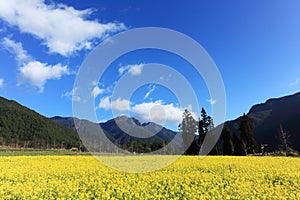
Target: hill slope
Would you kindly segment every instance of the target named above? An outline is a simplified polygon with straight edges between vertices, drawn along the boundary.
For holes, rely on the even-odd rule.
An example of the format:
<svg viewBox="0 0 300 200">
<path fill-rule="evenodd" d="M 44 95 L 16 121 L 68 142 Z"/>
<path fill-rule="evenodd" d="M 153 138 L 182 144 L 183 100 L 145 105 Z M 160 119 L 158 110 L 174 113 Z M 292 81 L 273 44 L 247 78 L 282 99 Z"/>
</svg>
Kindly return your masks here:
<svg viewBox="0 0 300 200">
<path fill-rule="evenodd" d="M 248 114 L 249 117 L 254 129 L 254 136 L 258 144 L 268 144 L 268 150 L 273 151 L 278 148 L 279 139 L 278 136 L 280 123 L 286 131 L 290 133 L 290 140 L 294 149 L 300 151 L 300 93 L 296 93 L 296 94 L 283 97 L 270 99 L 265 102 L 261 104 L 255 105 L 251 108 Z M 225 122 L 230 128 L 233 133 L 238 133 L 238 127 L 241 121 L 241 117 L 231 121 Z"/>
<path fill-rule="evenodd" d="M 73 130 L 66 127 L 27 108 L 14 101 L 10 100 L 0 97 L 0 145 L 16 144 L 19 146 L 39 148 L 62 147 L 62 146 L 67 148 L 74 147 L 79 147 L 80 141 L 77 133 Z"/>
</svg>

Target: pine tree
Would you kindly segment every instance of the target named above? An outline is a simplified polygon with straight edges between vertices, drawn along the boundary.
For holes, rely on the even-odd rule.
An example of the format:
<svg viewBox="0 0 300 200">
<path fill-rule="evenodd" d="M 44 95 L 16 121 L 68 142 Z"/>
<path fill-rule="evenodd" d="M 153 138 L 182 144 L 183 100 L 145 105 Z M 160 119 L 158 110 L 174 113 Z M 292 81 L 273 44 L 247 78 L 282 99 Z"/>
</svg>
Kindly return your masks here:
<svg viewBox="0 0 300 200">
<path fill-rule="evenodd" d="M 242 147 L 241 142 L 237 135 L 234 133 L 232 139 L 233 146 L 234 152 L 233 150 L 233 155 L 239 156 L 241 155 L 245 155 L 244 152 L 243 148 Z"/>
<path fill-rule="evenodd" d="M 208 131 L 209 125 L 210 125 L 209 118 L 210 118 L 207 114 L 204 108 L 203 107 L 201 111 L 202 125 L 204 132 L 205 135 Z"/>
<path fill-rule="evenodd" d="M 208 130 L 207 134 L 209 138 L 210 141 L 214 143 L 215 143 L 215 144 L 209 153 L 209 155 L 216 155 L 220 154 L 218 152 L 217 142 L 218 142 L 217 136 L 215 134 L 215 129 L 213 120 L 211 116 L 208 116 L 207 119 L 208 123 L 208 127 L 207 131 Z"/>
<path fill-rule="evenodd" d="M 252 127 L 248 116 L 244 114 L 242 118 L 242 120 L 239 126 L 240 135 L 241 141 L 242 146 L 245 154 L 251 153 L 255 153 L 255 152 L 257 149 L 257 145 L 253 135 L 253 129 Z"/>
<path fill-rule="evenodd" d="M 199 117 L 198 126 L 198 135 L 199 133 L 198 142 L 200 154 L 204 153 L 203 152 L 203 144 L 205 136 L 208 131 L 209 122 L 208 121 L 208 117 L 206 112 L 204 108 L 202 108 L 201 113 L 201 120 Z"/>
<path fill-rule="evenodd" d="M 209 146 L 211 145 L 207 144 L 204 147 L 203 145 L 204 139 L 207 135 L 208 137 L 207 139 L 208 143 L 215 143 L 218 141 L 214 132 L 215 127 L 214 126 L 213 120 L 211 116 L 208 116 L 204 108 L 202 108 L 201 111 L 201 121 L 199 118 L 198 127 L 198 135 L 199 133 L 198 143 L 200 147 L 200 154 L 203 154 L 208 153 L 211 155 L 217 155 L 218 153 L 218 151 L 217 144 L 214 145 L 213 149 L 209 152 L 205 151 L 209 149 L 206 148 L 210 148 Z"/>
<path fill-rule="evenodd" d="M 209 116 L 207 117 L 208 125 L 208 131 L 210 131 L 214 129 L 214 124 L 213 120 L 211 116 Z"/>
<path fill-rule="evenodd" d="M 198 124 L 198 135 L 199 133 L 198 142 L 200 149 L 202 145 L 205 137 L 205 134 L 203 126 L 204 125 L 203 120 L 199 119 Z"/>
<path fill-rule="evenodd" d="M 195 141 L 195 134 L 197 130 L 197 121 L 193 118 L 191 113 L 186 109 L 185 109 L 183 113 L 183 117 L 182 122 L 183 123 L 179 124 L 179 130 L 182 132 L 183 144 L 185 150 L 185 154 L 188 155 L 195 155 L 196 153 L 196 149 L 197 149 Z"/>
<path fill-rule="evenodd" d="M 233 144 L 230 131 L 229 127 L 225 124 L 222 130 L 221 135 L 222 142 L 223 148 L 223 155 L 232 155 L 233 153 Z"/>
</svg>

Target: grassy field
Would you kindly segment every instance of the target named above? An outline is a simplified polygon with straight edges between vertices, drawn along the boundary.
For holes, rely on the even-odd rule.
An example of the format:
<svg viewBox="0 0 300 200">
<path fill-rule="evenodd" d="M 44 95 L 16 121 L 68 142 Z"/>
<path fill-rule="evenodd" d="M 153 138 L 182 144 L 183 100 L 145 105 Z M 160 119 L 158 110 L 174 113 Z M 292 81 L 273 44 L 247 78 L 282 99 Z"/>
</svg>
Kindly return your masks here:
<svg viewBox="0 0 300 200">
<path fill-rule="evenodd" d="M 31 151 L 18 149 L 17 150 L 13 149 L 9 149 L 11 150 L 0 151 L 0 156 L 39 156 L 37 155 L 45 156 L 49 155 L 53 156 L 68 155 L 90 155 L 90 153 L 88 152 L 76 152 L 68 150 L 29 150 Z"/>
<path fill-rule="evenodd" d="M 165 168 L 156 171 L 145 173 L 127 173 L 106 167 L 92 156 L 42 156 L 0 156 L 0 199 L 300 199 L 300 158 L 273 157 L 207 157 L 203 158 L 182 156 L 174 163 Z M 143 156 L 127 156 L 131 163 L 137 163 L 146 158 Z M 169 160 L 170 156 L 148 156 L 147 160 L 151 166 L 151 161 L 164 158 Z M 123 161 L 124 157 L 114 157 L 115 161 L 119 159 Z"/>
</svg>

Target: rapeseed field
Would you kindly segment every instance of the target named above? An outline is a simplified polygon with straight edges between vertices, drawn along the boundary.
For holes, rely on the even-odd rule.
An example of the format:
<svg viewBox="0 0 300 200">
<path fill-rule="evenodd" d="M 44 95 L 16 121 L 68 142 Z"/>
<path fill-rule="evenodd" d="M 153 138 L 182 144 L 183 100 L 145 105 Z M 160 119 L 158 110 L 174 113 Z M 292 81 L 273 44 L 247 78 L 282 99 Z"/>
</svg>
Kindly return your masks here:
<svg viewBox="0 0 300 200">
<path fill-rule="evenodd" d="M 4 156 L 0 158 L 0 199 L 179 199 L 283 199 L 300 199 L 300 158 L 273 157 L 228 157 L 208 156 L 203 158 L 195 157 L 181 156 L 177 161 L 166 167 L 155 171 L 144 173 L 129 173 L 115 170 L 102 164 L 92 156 Z M 131 156 L 131 162 L 138 162 L 144 156 Z M 151 159 L 155 160 L 158 156 L 152 156 L 147 158 L 150 166 L 151 164 Z"/>
</svg>

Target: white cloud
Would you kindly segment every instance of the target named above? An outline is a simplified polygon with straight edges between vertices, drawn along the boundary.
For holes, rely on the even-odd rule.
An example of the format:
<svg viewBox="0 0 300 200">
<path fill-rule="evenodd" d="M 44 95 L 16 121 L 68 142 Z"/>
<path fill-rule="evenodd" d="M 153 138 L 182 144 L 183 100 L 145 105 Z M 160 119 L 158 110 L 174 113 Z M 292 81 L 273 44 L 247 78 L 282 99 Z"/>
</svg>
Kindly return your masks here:
<svg viewBox="0 0 300 200">
<path fill-rule="evenodd" d="M 118 69 L 120 75 L 121 75 L 126 72 L 130 73 L 132 75 L 136 76 L 141 74 L 142 73 L 142 69 L 144 66 L 144 64 L 140 63 L 142 64 L 138 64 L 123 66 Z"/>
<path fill-rule="evenodd" d="M 45 0 L 27 0 L 25 1 L 13 0 L 7 1 L 0 1 L 0 18 L 9 23 L 10 25 L 15 26 L 22 32 L 31 34 L 42 40 L 44 45 L 48 47 L 50 52 L 58 53 L 64 56 L 67 56 L 77 51 L 84 49 L 90 49 L 94 45 L 95 39 L 103 39 L 111 33 L 126 29 L 125 25 L 122 23 L 100 23 L 96 21 L 88 20 L 87 17 L 92 13 L 92 9 L 81 10 L 77 10 L 72 7 L 62 4 L 56 4 L 52 2 L 50 5 L 45 4 Z"/>
<path fill-rule="evenodd" d="M 18 63 L 20 67 L 19 66 L 18 85 L 27 83 L 31 85 L 39 88 L 39 92 L 43 92 L 44 86 L 48 80 L 55 80 L 60 79 L 63 75 L 67 75 L 71 74 L 67 66 L 64 66 L 59 63 L 55 65 L 51 65 L 49 64 L 36 61 L 28 54 L 26 50 L 24 50 L 22 44 L 14 41 L 8 38 L 4 38 L 2 43 L 7 50 L 11 53 L 15 55 L 15 58 Z"/>
<path fill-rule="evenodd" d="M 65 92 L 67 93 L 62 94 L 62 97 L 66 97 L 70 98 L 74 101 L 80 102 L 81 100 L 80 96 L 77 94 L 78 87 L 77 89 L 76 87 L 74 88 L 69 92 Z"/>
<path fill-rule="evenodd" d="M 112 109 L 111 108 L 110 99 L 111 98 L 107 96 L 107 97 L 102 98 L 100 101 L 100 102 L 98 106 L 98 108 L 102 108 L 106 110 Z"/>
<path fill-rule="evenodd" d="M 135 75 L 140 75 L 142 71 L 143 65 L 144 64 L 138 64 L 140 65 L 135 65 L 130 67 L 129 72 L 130 74 Z"/>
<path fill-rule="evenodd" d="M 143 123 L 146 122 L 154 122 L 162 125 L 166 124 L 171 125 L 178 125 L 182 120 L 182 115 L 183 111 L 181 108 L 177 107 L 172 103 L 166 105 L 162 100 L 158 100 L 153 102 L 146 102 L 132 106 L 129 100 L 119 98 L 111 102 L 110 97 L 106 96 L 100 100 L 98 107 L 106 110 L 110 110 L 110 109 L 118 111 L 131 111 L 132 115 Z M 191 113 L 195 120 L 199 120 L 197 114 L 193 112 Z"/>
<path fill-rule="evenodd" d="M 130 109 L 130 101 L 129 101 L 125 99 L 117 98 L 119 99 L 115 99 L 117 100 L 111 102 L 111 106 L 113 110 L 121 111 L 125 111 Z"/>
<path fill-rule="evenodd" d="M 155 85 L 149 85 L 148 90 L 148 91 L 143 98 L 143 100 L 147 99 L 150 95 L 151 94 L 153 93 L 156 87 Z"/>
<path fill-rule="evenodd" d="M 179 108 L 174 106 L 174 104 L 164 104 L 163 101 L 159 100 L 154 102 L 149 102 L 138 104 L 132 107 L 131 111 L 135 116 L 137 118 L 143 122 L 147 122 L 151 121 L 160 124 L 165 124 L 163 123 L 169 124 L 176 125 L 180 123 L 182 119 L 182 110 Z"/>
<path fill-rule="evenodd" d="M 30 62 L 28 61 L 32 60 L 31 55 L 30 57 L 25 49 L 24 51 L 22 44 L 14 41 L 6 37 L 5 37 L 2 42 L 3 45 L 5 49 L 9 51 L 11 53 L 15 55 L 15 58 L 18 63 L 21 64 L 25 62 Z"/>
<path fill-rule="evenodd" d="M 217 102 L 217 100 L 213 99 L 208 99 L 210 100 L 206 100 L 212 105 L 215 105 Z"/>
<path fill-rule="evenodd" d="M 103 93 L 104 91 L 105 90 L 98 87 L 100 86 L 96 85 L 93 89 L 92 91 L 92 95 L 94 98 Z"/>
<path fill-rule="evenodd" d="M 299 84 L 300 82 L 300 78 L 299 76 L 296 80 L 290 83 L 290 86 L 295 86 Z"/>
<path fill-rule="evenodd" d="M 170 79 L 172 76 L 172 74 L 168 74 L 167 76 L 161 76 L 158 78 L 162 81 L 166 81 L 170 80 Z"/>
<path fill-rule="evenodd" d="M 43 92 L 44 86 L 47 81 L 50 80 L 60 79 L 64 74 L 69 74 L 67 66 L 62 66 L 61 64 L 51 65 L 46 64 L 48 63 L 43 63 L 36 61 L 32 61 L 19 68 L 20 73 L 18 79 L 18 84 L 21 84 L 28 83 L 34 86 L 38 87 L 40 92 Z"/>
<path fill-rule="evenodd" d="M 1 89 L 4 85 L 4 79 L 0 78 L 0 87 Z"/>
<path fill-rule="evenodd" d="M 125 99 L 118 98 L 115 100 L 111 102 L 109 96 L 102 98 L 100 101 L 98 108 L 102 108 L 106 110 L 113 109 L 111 110 L 122 111 L 126 111 L 130 109 L 130 101 Z"/>
</svg>

